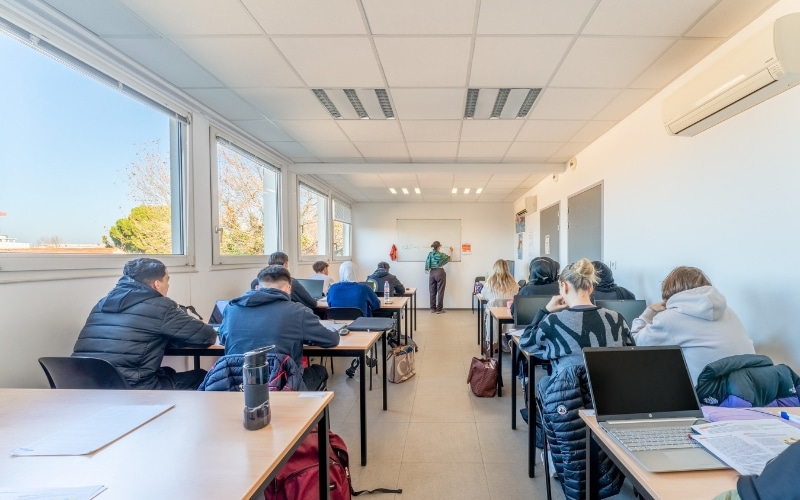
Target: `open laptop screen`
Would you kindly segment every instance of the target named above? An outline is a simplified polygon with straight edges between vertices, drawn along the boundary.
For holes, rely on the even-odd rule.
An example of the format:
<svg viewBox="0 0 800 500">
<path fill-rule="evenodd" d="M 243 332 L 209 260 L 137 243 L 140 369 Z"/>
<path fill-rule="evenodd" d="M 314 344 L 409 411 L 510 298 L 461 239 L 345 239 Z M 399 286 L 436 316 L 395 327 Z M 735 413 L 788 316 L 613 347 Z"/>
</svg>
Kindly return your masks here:
<svg viewBox="0 0 800 500">
<path fill-rule="evenodd" d="M 320 299 L 323 295 L 323 290 L 324 280 L 312 279 L 296 279 L 308 292 L 312 298 L 316 299 Z"/>
<path fill-rule="evenodd" d="M 214 308 L 209 318 L 209 325 L 219 325 L 222 323 L 224 311 L 228 304 L 229 300 L 216 300 Z"/>
<path fill-rule="evenodd" d="M 596 414 L 598 421 L 611 420 L 689 417 L 701 418 L 702 414 L 681 349 L 676 346 L 655 347 L 585 348 L 583 353 Z"/>
</svg>

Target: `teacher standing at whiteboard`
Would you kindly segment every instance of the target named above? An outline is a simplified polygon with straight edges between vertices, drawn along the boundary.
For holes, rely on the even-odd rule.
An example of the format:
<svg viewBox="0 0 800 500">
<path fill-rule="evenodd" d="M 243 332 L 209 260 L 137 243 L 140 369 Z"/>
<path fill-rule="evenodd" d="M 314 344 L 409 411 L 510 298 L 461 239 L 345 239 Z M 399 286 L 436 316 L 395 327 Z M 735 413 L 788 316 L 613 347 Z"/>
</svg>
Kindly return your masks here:
<svg viewBox="0 0 800 500">
<path fill-rule="evenodd" d="M 439 241 L 434 241 L 431 246 L 432 249 L 427 256 L 425 266 L 425 270 L 429 275 L 430 308 L 432 313 L 440 314 L 447 312 L 443 310 L 443 301 L 446 283 L 446 273 L 443 266 L 451 260 L 453 252 L 453 248 L 449 246 L 449 255 L 439 251 L 441 244 Z"/>
</svg>

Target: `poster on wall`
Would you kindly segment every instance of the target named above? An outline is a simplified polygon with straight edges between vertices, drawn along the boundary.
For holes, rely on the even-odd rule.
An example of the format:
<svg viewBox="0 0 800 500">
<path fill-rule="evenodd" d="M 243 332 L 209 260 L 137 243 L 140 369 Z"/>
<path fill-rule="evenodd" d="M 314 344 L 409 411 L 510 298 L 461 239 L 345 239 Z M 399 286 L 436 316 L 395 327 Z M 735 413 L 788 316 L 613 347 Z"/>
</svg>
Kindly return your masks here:
<svg viewBox="0 0 800 500">
<path fill-rule="evenodd" d="M 523 233 L 519 233 L 518 236 L 517 259 L 522 261 L 523 257 Z"/>
<path fill-rule="evenodd" d="M 515 232 L 518 233 L 524 233 L 525 231 L 525 222 L 526 222 L 524 213 L 519 213 L 515 215 Z"/>
<path fill-rule="evenodd" d="M 464 255 L 470 255 L 471 253 L 471 244 L 469 243 L 462 243 L 461 248 L 461 254 Z"/>
</svg>

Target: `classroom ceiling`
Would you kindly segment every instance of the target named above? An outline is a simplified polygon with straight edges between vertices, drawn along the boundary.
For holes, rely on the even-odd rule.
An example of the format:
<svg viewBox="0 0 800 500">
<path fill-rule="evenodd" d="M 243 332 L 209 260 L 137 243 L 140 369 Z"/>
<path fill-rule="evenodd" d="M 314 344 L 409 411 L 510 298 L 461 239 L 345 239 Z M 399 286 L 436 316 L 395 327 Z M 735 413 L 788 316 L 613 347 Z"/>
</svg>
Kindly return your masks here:
<svg viewBox="0 0 800 500">
<path fill-rule="evenodd" d="M 321 180 L 356 202 L 513 202 L 544 178 L 565 170 L 569 160 L 768 8 L 775 0 L 434 0 L 44 0 L 122 52 L 296 163 L 290 168 Z M 478 94 L 473 119 L 464 118 L 469 94 Z M 333 118 L 316 94 L 327 96 L 342 119 Z M 379 104 L 378 93 L 392 106 L 388 118 Z M 526 115 L 523 106 L 526 97 L 536 97 Z M 351 98 L 362 105 L 361 116 L 351 104 Z"/>
</svg>

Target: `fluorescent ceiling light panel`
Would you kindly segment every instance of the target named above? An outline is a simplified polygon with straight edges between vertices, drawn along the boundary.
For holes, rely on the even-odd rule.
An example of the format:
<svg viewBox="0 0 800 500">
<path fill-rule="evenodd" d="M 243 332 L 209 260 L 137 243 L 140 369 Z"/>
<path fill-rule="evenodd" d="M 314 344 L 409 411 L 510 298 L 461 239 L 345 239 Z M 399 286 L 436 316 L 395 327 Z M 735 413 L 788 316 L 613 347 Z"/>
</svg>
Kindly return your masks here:
<svg viewBox="0 0 800 500">
<path fill-rule="evenodd" d="M 402 190 L 403 194 L 404 194 L 408 195 L 409 193 L 408 189 L 406 188 L 402 188 Z"/>
<path fill-rule="evenodd" d="M 343 89 L 343 93 L 344 92 L 353 108 L 360 119 L 370 119 L 366 112 L 359 98 L 354 89 Z"/>
<path fill-rule="evenodd" d="M 493 107 L 492 112 L 490 118 L 495 119 L 499 118 L 505 105 L 511 90 L 507 88 L 503 88 L 498 90 L 499 91 Z"/>
<path fill-rule="evenodd" d="M 464 194 L 469 194 L 470 190 L 470 188 L 465 188 L 464 190 Z"/>
<path fill-rule="evenodd" d="M 479 95 L 480 89 L 468 89 L 467 97 L 465 105 L 464 118 L 467 119 L 473 119 L 475 115 L 475 110 Z"/>
<path fill-rule="evenodd" d="M 529 89 L 528 93 L 519 110 L 516 118 L 522 118 L 526 117 L 540 93 L 542 89 L 538 88 Z"/>
<path fill-rule="evenodd" d="M 397 194 L 397 191 L 393 188 L 389 188 L 390 192 L 393 194 Z"/>
<path fill-rule="evenodd" d="M 395 119 L 394 113 L 388 93 L 385 89 L 350 89 L 312 89 L 315 95 L 334 118 L 347 120 L 366 119 Z"/>
<path fill-rule="evenodd" d="M 541 91 L 541 88 L 486 88 L 482 89 L 470 88 L 467 94 L 464 116 L 465 119 L 514 119 L 526 117 Z"/>
<path fill-rule="evenodd" d="M 415 193 L 417 194 L 421 194 L 421 192 L 420 188 L 416 187 L 418 188 L 415 188 Z"/>
<path fill-rule="evenodd" d="M 482 188 L 479 188 L 476 190 L 476 194 L 481 194 L 482 190 Z"/>
<path fill-rule="evenodd" d="M 455 188 L 452 188 L 452 194 L 457 194 L 457 188 L 453 187 Z"/>
<path fill-rule="evenodd" d="M 394 119 L 395 117 L 394 113 L 387 91 L 384 89 L 375 89 L 375 92 L 377 99 L 386 119 Z"/>
<path fill-rule="evenodd" d="M 313 92 L 318 99 L 323 105 L 335 120 L 343 118 L 337 108 L 330 99 L 324 89 L 312 89 Z"/>
</svg>

